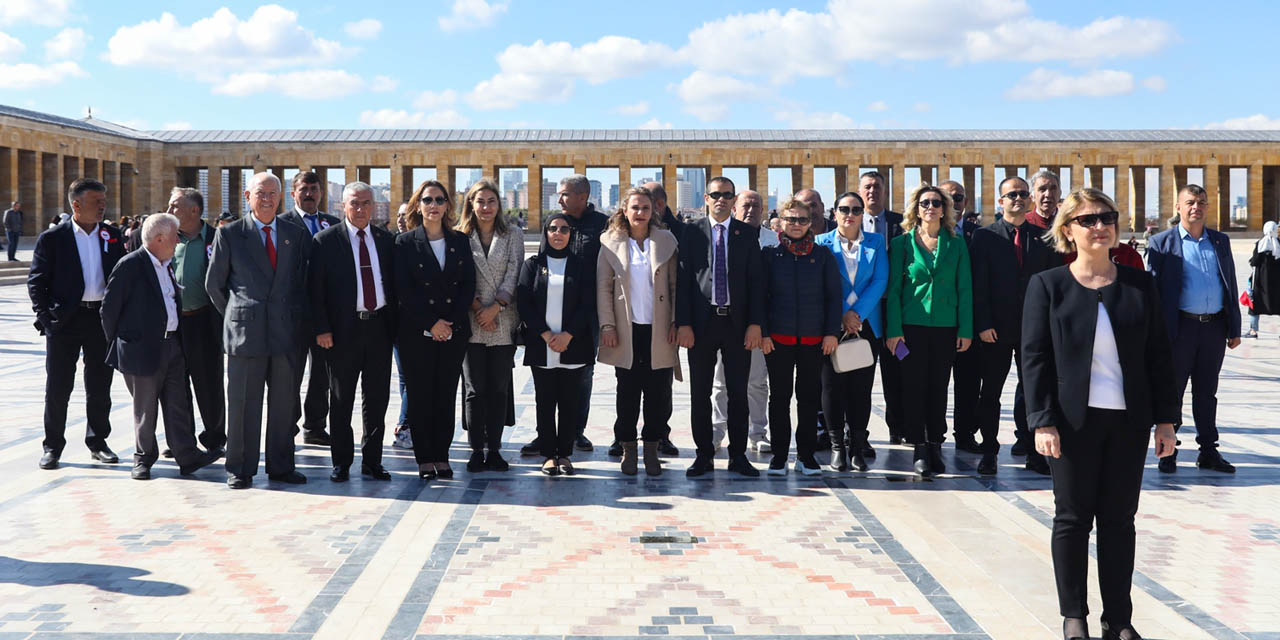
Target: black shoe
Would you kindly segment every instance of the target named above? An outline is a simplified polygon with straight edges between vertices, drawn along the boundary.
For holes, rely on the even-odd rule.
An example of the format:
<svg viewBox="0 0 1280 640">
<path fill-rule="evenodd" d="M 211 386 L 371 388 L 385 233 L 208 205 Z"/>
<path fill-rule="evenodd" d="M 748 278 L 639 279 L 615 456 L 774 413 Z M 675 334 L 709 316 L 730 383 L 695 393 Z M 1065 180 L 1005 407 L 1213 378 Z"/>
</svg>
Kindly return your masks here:
<svg viewBox="0 0 1280 640">
<path fill-rule="evenodd" d="M 731 457 L 727 468 L 730 471 L 736 472 L 747 477 L 758 477 L 761 473 L 750 462 L 744 454 L 738 454 Z M 812 464 L 816 467 L 816 461 Z"/>
<path fill-rule="evenodd" d="M 1064 640 L 1089 640 L 1091 636 L 1088 631 L 1087 620 L 1083 618 L 1064 618 L 1063 627 L 1063 636 Z"/>
<path fill-rule="evenodd" d="M 593 450 L 593 443 L 584 435 L 579 435 L 575 440 L 574 445 L 576 449 L 580 451 L 589 452 Z"/>
<path fill-rule="evenodd" d="M 165 458 L 171 459 L 174 457 L 171 448 L 166 448 L 161 452 L 161 456 Z"/>
<path fill-rule="evenodd" d="M 698 477 L 713 471 L 714 467 L 711 459 L 698 456 L 686 471 L 686 477 Z"/>
<path fill-rule="evenodd" d="M 874 448 L 868 444 L 862 446 L 860 452 L 861 457 L 869 460 L 873 460 L 877 458 L 877 454 Z"/>
<path fill-rule="evenodd" d="M 495 450 L 490 450 L 485 458 L 485 466 L 490 470 L 500 472 L 504 472 L 509 470 L 509 463 L 503 459 L 499 452 Z"/>
<path fill-rule="evenodd" d="M 1129 624 L 1123 625 L 1113 629 L 1104 621 L 1102 624 L 1102 640 L 1143 640 L 1139 633 Z"/>
<path fill-rule="evenodd" d="M 922 478 L 928 478 L 932 476 L 932 470 L 929 461 L 929 445 L 914 445 L 913 450 L 913 468 L 916 475 Z"/>
<path fill-rule="evenodd" d="M 118 456 L 105 445 L 104 444 L 101 448 L 91 451 L 91 458 L 101 463 L 112 464 L 120 462 Z"/>
<path fill-rule="evenodd" d="M 1176 461 L 1177 459 L 1177 453 L 1176 449 L 1173 453 L 1158 460 L 1158 471 L 1167 474 L 1176 473 L 1177 469 Z"/>
<path fill-rule="evenodd" d="M 1051 475 L 1050 467 L 1043 455 L 1028 455 L 1024 467 L 1027 470 L 1046 476 Z"/>
<path fill-rule="evenodd" d="M 191 475 L 200 469 L 209 465 L 217 461 L 221 456 L 220 452 L 214 451 L 202 452 L 191 464 L 179 466 L 180 475 Z"/>
<path fill-rule="evenodd" d="M 539 441 L 536 439 L 521 447 L 520 452 L 520 456 L 539 456 L 542 454 L 541 445 Z"/>
<path fill-rule="evenodd" d="M 326 446 L 330 446 L 331 442 L 329 434 L 322 429 L 317 430 L 306 430 L 303 435 L 303 443 L 309 445 Z"/>
<path fill-rule="evenodd" d="M 47 470 L 57 469 L 59 466 L 60 455 L 51 451 L 46 451 L 42 456 L 39 462 L 39 468 Z"/>
<path fill-rule="evenodd" d="M 225 457 L 225 445 L 220 445 L 215 447 L 208 447 L 207 449 L 210 454 L 216 456 L 216 458 L 221 458 Z"/>
<path fill-rule="evenodd" d="M 931 470 L 934 474 L 939 474 L 946 473 L 946 467 L 942 455 L 941 443 L 932 443 L 928 445 L 929 449 L 929 462 Z"/>
<path fill-rule="evenodd" d="M 349 468 L 342 466 L 335 466 L 328 478 L 333 482 L 338 483 L 343 483 L 350 480 Z"/>
<path fill-rule="evenodd" d="M 419 472 L 418 472 L 420 479 L 429 480 L 436 478 L 436 472 L 432 463 L 419 464 Z"/>
<path fill-rule="evenodd" d="M 864 455 L 860 452 L 857 452 L 852 456 L 850 465 L 853 471 L 863 472 L 867 471 L 869 467 Z"/>
<path fill-rule="evenodd" d="M 607 451 L 607 455 L 611 457 L 621 457 L 623 454 L 623 447 L 620 441 L 615 438 Z"/>
<path fill-rule="evenodd" d="M 981 446 L 971 434 L 967 436 L 957 436 L 955 439 L 955 446 L 956 450 L 975 454 L 982 454 L 983 451 Z"/>
<path fill-rule="evenodd" d="M 227 475 L 227 485 L 229 489 L 237 490 L 248 489 L 252 484 L 252 477 L 244 477 L 232 475 Z"/>
<path fill-rule="evenodd" d="M 981 475 L 987 476 L 992 475 L 996 475 L 998 470 L 997 458 L 996 454 L 985 453 L 977 466 L 977 472 Z"/>
<path fill-rule="evenodd" d="M 296 471 L 282 473 L 268 474 L 268 478 L 273 481 L 283 482 L 289 484 L 307 484 L 307 477 Z"/>
<path fill-rule="evenodd" d="M 436 474 L 439 478 L 448 479 L 453 478 L 454 474 L 452 468 L 447 464 L 449 463 L 444 463 L 444 468 L 436 468 Z"/>
<path fill-rule="evenodd" d="M 1232 474 L 1236 471 L 1235 467 L 1224 459 L 1218 451 L 1215 450 L 1211 451 L 1202 451 L 1199 455 L 1196 463 L 1198 468 L 1210 470 L 1223 473 Z"/>
<path fill-rule="evenodd" d="M 135 464 L 131 472 L 131 478 L 135 480 L 150 480 L 151 476 L 150 467 L 144 464 Z"/>
<path fill-rule="evenodd" d="M 361 471 L 362 476 L 368 476 L 375 480 L 384 481 L 390 481 L 392 478 L 391 474 L 381 465 L 373 464 L 362 464 Z"/>
<path fill-rule="evenodd" d="M 846 472 L 850 470 L 850 466 L 847 451 L 844 447 L 832 446 L 830 461 L 826 468 L 834 472 Z"/>
<path fill-rule="evenodd" d="M 900 445 L 904 444 L 904 439 L 902 435 L 891 431 L 889 435 L 888 442 L 891 445 Z"/>
<path fill-rule="evenodd" d="M 483 451 L 473 451 L 466 465 L 467 471 L 471 473 L 477 473 L 485 470 L 485 456 Z"/>
<path fill-rule="evenodd" d="M 1025 439 L 1017 439 L 1010 449 L 1011 456 L 1020 457 L 1028 455 L 1030 448 Z"/>
<path fill-rule="evenodd" d="M 669 438 L 663 438 L 659 440 L 658 446 L 658 450 L 661 455 L 675 457 L 679 455 L 679 449 L 673 444 Z"/>
</svg>

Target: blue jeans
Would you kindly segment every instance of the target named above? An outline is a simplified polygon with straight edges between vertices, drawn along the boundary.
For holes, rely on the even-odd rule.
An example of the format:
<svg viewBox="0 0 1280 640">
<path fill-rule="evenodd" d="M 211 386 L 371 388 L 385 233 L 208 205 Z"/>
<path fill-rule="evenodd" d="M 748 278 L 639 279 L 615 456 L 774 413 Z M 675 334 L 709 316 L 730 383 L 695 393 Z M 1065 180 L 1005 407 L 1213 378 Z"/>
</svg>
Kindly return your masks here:
<svg viewBox="0 0 1280 640">
<path fill-rule="evenodd" d="M 397 423 L 397 427 L 403 426 L 407 424 L 407 396 L 405 379 L 399 356 L 398 347 L 393 347 L 393 354 L 397 368 L 399 385 L 400 400 L 401 402 L 400 411 Z"/>
</svg>

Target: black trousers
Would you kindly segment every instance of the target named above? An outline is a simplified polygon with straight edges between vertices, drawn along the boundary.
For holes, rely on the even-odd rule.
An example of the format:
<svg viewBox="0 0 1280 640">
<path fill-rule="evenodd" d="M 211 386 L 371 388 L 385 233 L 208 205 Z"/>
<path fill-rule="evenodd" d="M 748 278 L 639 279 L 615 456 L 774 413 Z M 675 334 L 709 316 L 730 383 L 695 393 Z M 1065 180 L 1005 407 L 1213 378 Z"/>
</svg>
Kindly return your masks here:
<svg viewBox="0 0 1280 640">
<path fill-rule="evenodd" d="M 1056 513 L 1053 521 L 1052 552 L 1061 616 L 1066 617 L 1084 617 L 1088 614 L 1087 597 L 1089 537 L 1095 518 L 1097 523 L 1097 559 L 1103 620 L 1113 627 L 1131 623 L 1132 605 L 1130 594 L 1134 563 L 1136 535 L 1134 521 L 1138 506 L 1145 460 L 1150 439 L 1150 426 L 1130 423 L 1125 412 L 1089 408 L 1085 423 L 1077 430 L 1059 429 L 1062 452 L 1061 458 L 1048 458 L 1053 480 Z"/>
<path fill-rule="evenodd" d="M 828 426 L 832 443 L 858 448 L 865 446 L 869 437 L 868 425 L 871 412 L 871 398 L 876 368 L 874 362 L 871 366 L 844 373 L 835 373 L 829 357 L 823 357 L 821 380 L 822 397 L 821 401 L 823 414 L 828 417 Z M 864 323 L 860 336 L 872 345 L 873 359 L 879 351 L 874 345 L 880 341 L 874 334 L 869 323 Z M 844 433 L 844 425 L 848 425 L 848 435 Z"/>
<path fill-rule="evenodd" d="M 652 369 L 651 362 L 652 325 L 632 324 L 632 362 L 630 368 L 614 367 L 617 381 L 616 404 L 616 418 L 614 426 L 614 439 L 621 442 L 633 442 L 639 439 L 656 442 L 667 436 L 672 408 L 672 390 L 673 368 Z M 643 430 L 637 438 L 637 424 L 641 415 L 642 402 L 644 421 Z"/>
<path fill-rule="evenodd" d="M 888 351 L 883 339 L 872 341 L 873 349 L 878 360 L 883 396 L 885 403 L 885 421 L 887 425 L 890 437 L 904 435 L 905 410 L 903 406 L 902 373 L 901 361 Z"/>
<path fill-rule="evenodd" d="M 114 370 L 105 363 L 107 345 L 98 310 L 81 307 L 66 321 L 57 334 L 46 336 L 46 376 L 43 450 L 60 456 L 66 444 L 65 431 L 69 399 L 73 390 L 77 363 L 83 351 L 84 369 L 83 382 L 85 388 L 87 425 L 85 443 L 90 450 L 97 450 L 106 446 L 106 440 L 111 431 L 109 416 L 111 408 L 110 391 Z"/>
<path fill-rule="evenodd" d="M 354 344 L 336 346 L 327 357 L 329 364 L 331 458 L 335 467 L 351 467 L 354 457 L 354 436 L 352 426 L 352 419 L 357 383 L 359 379 L 362 400 L 361 405 L 362 436 L 361 441 L 362 464 L 373 466 L 381 464 L 386 412 L 390 395 L 392 351 L 392 341 L 384 318 L 378 317 L 368 320 L 356 320 L 358 331 L 353 335 Z"/>
<path fill-rule="evenodd" d="M 321 432 L 325 431 L 329 407 L 329 381 L 326 350 L 316 345 L 314 335 L 309 335 L 298 349 L 294 386 L 297 403 L 294 412 L 294 423 L 303 418 L 302 429 L 307 432 Z M 304 402 L 301 390 L 305 364 L 310 357 L 310 375 Z"/>
<path fill-rule="evenodd" d="M 1219 436 L 1216 425 L 1217 391 L 1221 367 L 1225 356 L 1227 333 L 1222 313 L 1219 317 L 1207 323 L 1184 317 L 1179 318 L 1178 333 L 1173 345 L 1173 355 L 1176 389 L 1180 403 L 1185 396 L 1186 387 L 1190 381 L 1192 394 L 1192 412 L 1197 434 L 1196 441 L 1201 451 L 1217 451 Z"/>
<path fill-rule="evenodd" d="M 690 393 L 692 430 L 698 457 L 713 458 L 715 449 L 711 416 L 711 405 L 717 355 L 723 359 L 728 405 L 728 454 L 732 456 L 746 454 L 748 422 L 747 385 L 750 363 L 750 352 L 743 346 L 745 335 L 734 327 L 729 317 L 712 315 L 702 336 L 696 335 L 694 346 L 687 354 L 690 368 Z"/>
<path fill-rule="evenodd" d="M 821 403 L 821 373 L 824 359 L 830 361 L 822 352 L 820 345 L 783 345 L 775 341 L 773 351 L 765 356 L 769 380 L 769 394 L 768 411 L 770 443 L 774 460 L 786 461 L 790 452 L 792 429 L 790 410 L 793 390 L 797 401 L 796 447 L 798 459 L 811 460 L 816 448 L 818 413 Z M 843 421 L 833 414 L 828 417 L 828 426 L 836 430 Z"/>
<path fill-rule="evenodd" d="M 226 442 L 226 426 L 223 353 L 221 344 L 222 316 L 210 305 L 192 315 L 182 315 L 179 320 L 181 345 L 186 365 L 186 372 L 194 392 L 195 403 L 199 410 L 204 427 L 198 439 L 209 450 L 223 447 Z"/>
<path fill-rule="evenodd" d="M 497 451 L 501 448 L 502 434 L 506 421 L 511 389 L 511 380 L 515 350 L 515 345 L 488 346 L 476 343 L 467 344 L 462 368 L 464 388 L 463 410 L 471 450 L 482 453 L 487 447 L 490 451 Z"/>
<path fill-rule="evenodd" d="M 580 398 L 587 383 L 586 378 L 589 369 L 585 366 L 572 369 L 562 368 L 551 369 L 533 366 L 532 373 L 534 382 L 537 423 L 536 428 L 541 454 L 547 458 L 568 458 L 572 455 L 574 441 L 578 433 L 577 428 L 581 405 Z"/>
<path fill-rule="evenodd" d="M 905 394 L 902 398 L 905 410 L 904 435 L 910 444 L 942 443 L 946 434 L 946 414 L 950 375 L 956 351 L 957 327 L 934 327 L 915 325 L 903 325 L 904 339 L 909 350 L 907 357 L 901 361 L 901 384 Z"/>
<path fill-rule="evenodd" d="M 411 335 L 400 340 L 401 361 L 404 366 L 408 398 L 408 420 L 414 447 L 415 459 L 419 464 L 426 463 L 447 462 L 456 422 L 456 402 L 462 366 L 467 344 L 460 340 L 436 341 L 429 338 Z"/>
<path fill-rule="evenodd" d="M 956 354 L 953 366 L 953 433 L 956 438 L 973 437 L 981 430 L 978 411 L 983 367 L 983 358 L 979 344 L 980 340 L 975 338 L 970 349 Z"/>
<path fill-rule="evenodd" d="M 18 232 L 12 231 L 7 231 L 6 235 L 8 243 L 7 252 L 8 260 L 12 261 L 16 260 L 16 253 L 18 249 L 19 241 L 21 236 Z"/>
<path fill-rule="evenodd" d="M 978 425 L 983 438 L 983 449 L 985 453 L 998 453 L 1000 448 L 998 437 L 1001 411 L 1000 402 L 1011 364 L 1015 365 L 1018 376 L 1014 406 L 1015 436 L 1017 440 L 1032 444 L 1032 434 L 1028 431 L 1025 401 L 1023 393 L 1020 346 L 1001 342 L 991 343 L 976 341 L 972 345 L 970 351 L 975 351 L 981 356 L 981 384 L 978 396 Z M 1028 453 L 1028 457 L 1043 457 L 1033 450 Z"/>
</svg>

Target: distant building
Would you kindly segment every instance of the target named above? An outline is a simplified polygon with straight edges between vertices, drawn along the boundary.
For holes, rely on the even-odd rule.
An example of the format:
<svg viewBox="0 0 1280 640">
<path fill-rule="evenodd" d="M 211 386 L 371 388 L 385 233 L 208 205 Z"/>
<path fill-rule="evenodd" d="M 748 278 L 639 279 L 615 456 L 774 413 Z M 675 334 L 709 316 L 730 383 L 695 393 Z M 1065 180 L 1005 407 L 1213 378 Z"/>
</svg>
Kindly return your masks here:
<svg viewBox="0 0 1280 640">
<path fill-rule="evenodd" d="M 611 209 L 616 208 L 620 198 L 620 185 L 615 184 L 610 187 L 609 194 L 609 202 L 608 207 Z"/>
<path fill-rule="evenodd" d="M 589 201 L 594 204 L 598 210 L 604 210 L 604 204 L 602 201 L 602 183 L 597 180 L 589 180 L 590 190 Z"/>
</svg>

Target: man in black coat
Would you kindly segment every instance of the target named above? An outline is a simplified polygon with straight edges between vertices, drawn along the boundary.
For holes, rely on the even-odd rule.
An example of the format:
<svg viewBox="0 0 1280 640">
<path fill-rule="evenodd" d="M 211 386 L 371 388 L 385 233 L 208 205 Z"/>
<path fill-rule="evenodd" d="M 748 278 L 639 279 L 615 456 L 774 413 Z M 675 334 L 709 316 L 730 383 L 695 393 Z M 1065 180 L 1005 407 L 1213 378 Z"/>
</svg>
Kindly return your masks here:
<svg viewBox="0 0 1280 640">
<path fill-rule="evenodd" d="M 56 469 L 66 443 L 65 431 L 68 402 L 73 389 L 77 361 L 84 352 L 87 431 L 85 441 L 95 461 L 115 464 L 119 459 L 105 443 L 111 431 L 110 421 L 112 369 L 105 363 L 106 343 L 99 315 L 108 275 L 125 253 L 123 237 L 115 227 L 101 223 L 106 204 L 106 186 L 97 180 L 78 179 L 69 186 L 68 197 L 73 213 L 69 219 L 44 232 L 37 238 L 27 284 L 36 317 L 35 327 L 46 339 L 46 376 L 43 455 L 38 465 L 43 469 Z"/>
<path fill-rule="evenodd" d="M 343 192 L 343 204 L 346 221 L 328 227 L 314 236 L 309 281 L 312 320 L 316 345 L 325 351 L 333 403 L 330 409 L 332 471 L 329 479 L 335 482 L 347 482 L 353 458 L 354 441 L 351 423 L 357 380 L 361 381 L 363 434 L 361 442 L 362 474 L 378 480 L 390 480 L 390 476 L 381 463 L 386 411 L 389 399 L 394 327 L 394 235 L 370 222 L 375 208 L 373 189 L 364 182 L 348 183 Z"/>
<path fill-rule="evenodd" d="M 135 437 L 133 479 L 148 480 L 159 454 L 155 434 L 159 406 L 163 407 L 166 442 L 180 466 L 180 473 L 188 475 L 218 459 L 219 453 L 203 453 L 196 447 L 192 401 L 189 395 L 183 351 L 178 337 L 181 304 L 178 284 L 171 270 L 170 262 L 178 241 L 178 218 L 168 213 L 149 216 L 140 231 L 144 247 L 120 260 L 108 279 L 101 310 L 102 327 L 108 346 L 105 363 L 120 371 L 132 396 Z"/>
<path fill-rule="evenodd" d="M 955 446 L 958 451 L 981 453 L 981 449 L 976 440 L 975 435 L 979 429 L 977 410 L 981 381 L 981 356 L 978 349 L 971 348 L 957 354 L 953 365 L 954 405 L 953 429 Z M 977 213 L 968 210 L 967 194 L 963 185 L 953 180 L 946 180 L 937 186 L 952 199 L 956 220 L 956 230 L 964 240 L 967 247 L 971 245 L 973 234 L 980 226 Z"/>
<path fill-rule="evenodd" d="M 759 348 L 764 310 L 764 296 L 761 288 L 762 270 L 758 229 L 731 216 L 736 195 L 732 181 L 723 177 L 715 177 L 708 181 L 709 192 L 704 196 L 709 213 L 706 217 L 686 225 L 680 244 L 677 279 L 676 318 L 679 345 L 688 349 L 693 434 L 698 454 L 685 474 L 691 478 L 713 471 L 714 448 L 711 419 L 711 398 L 717 355 L 724 360 L 728 398 L 729 470 L 748 476 L 758 476 L 759 472 L 746 458 L 748 423 L 747 384 L 751 350 Z"/>
<path fill-rule="evenodd" d="M 326 420 L 328 416 L 329 383 L 325 360 L 325 351 L 315 344 L 310 318 L 303 317 L 303 329 L 298 341 L 299 358 L 295 373 L 295 393 L 298 397 L 298 404 L 294 411 L 295 433 L 297 420 L 303 418 L 302 430 L 304 443 L 329 447 L 330 439 L 326 429 Z M 294 176 L 291 185 L 294 208 L 278 216 L 281 220 L 298 226 L 307 231 L 309 237 L 342 222 L 337 217 L 318 211 L 324 187 L 317 173 L 310 171 L 300 171 Z M 310 355 L 310 373 L 304 405 L 301 390 L 305 363 Z"/>
<path fill-rule="evenodd" d="M 887 209 L 888 186 L 885 177 L 877 171 L 871 170 L 860 175 L 858 191 L 864 202 L 863 231 L 884 235 L 887 247 L 890 240 L 904 232 L 901 226 L 903 214 Z M 877 354 L 885 403 L 885 421 L 888 427 L 890 444 L 902 444 L 904 415 L 901 366 L 897 357 L 887 351 L 884 340 L 872 341 L 873 348 L 878 350 Z M 875 459 L 875 450 L 868 443 L 862 453 L 864 458 Z"/>
</svg>

